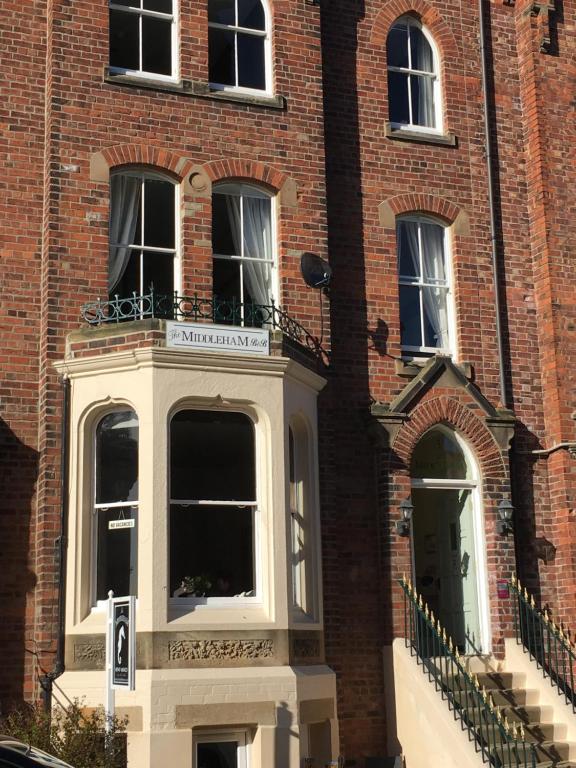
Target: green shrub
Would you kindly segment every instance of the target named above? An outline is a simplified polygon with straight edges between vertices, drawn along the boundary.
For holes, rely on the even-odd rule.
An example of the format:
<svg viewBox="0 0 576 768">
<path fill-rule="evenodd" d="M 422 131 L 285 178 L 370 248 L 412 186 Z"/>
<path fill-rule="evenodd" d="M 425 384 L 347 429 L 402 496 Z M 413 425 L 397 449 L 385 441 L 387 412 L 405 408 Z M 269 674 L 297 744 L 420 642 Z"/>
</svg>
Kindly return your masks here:
<svg viewBox="0 0 576 768">
<path fill-rule="evenodd" d="M 89 709 L 83 707 L 81 701 L 75 700 L 65 708 L 58 706 L 54 708 L 50 718 L 40 704 L 27 704 L 15 710 L 0 720 L 0 733 L 8 735 L 61 759 L 75 768 L 126 768 L 126 741 L 124 732 L 127 724 L 127 719 L 112 718 L 110 732 L 106 733 L 106 716 L 103 708 Z"/>
</svg>

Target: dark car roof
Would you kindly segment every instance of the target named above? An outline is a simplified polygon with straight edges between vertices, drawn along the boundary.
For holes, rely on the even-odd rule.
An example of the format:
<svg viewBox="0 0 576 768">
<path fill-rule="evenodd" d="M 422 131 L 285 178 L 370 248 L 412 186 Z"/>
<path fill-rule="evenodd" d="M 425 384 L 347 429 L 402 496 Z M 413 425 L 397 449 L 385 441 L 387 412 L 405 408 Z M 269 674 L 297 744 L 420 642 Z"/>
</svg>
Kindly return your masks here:
<svg viewBox="0 0 576 768">
<path fill-rule="evenodd" d="M 37 748 L 31 746 L 9 736 L 4 735 L 0 735 L 0 767 L 5 765 L 26 768 L 73 768 L 70 765 L 51 755 Z"/>
</svg>

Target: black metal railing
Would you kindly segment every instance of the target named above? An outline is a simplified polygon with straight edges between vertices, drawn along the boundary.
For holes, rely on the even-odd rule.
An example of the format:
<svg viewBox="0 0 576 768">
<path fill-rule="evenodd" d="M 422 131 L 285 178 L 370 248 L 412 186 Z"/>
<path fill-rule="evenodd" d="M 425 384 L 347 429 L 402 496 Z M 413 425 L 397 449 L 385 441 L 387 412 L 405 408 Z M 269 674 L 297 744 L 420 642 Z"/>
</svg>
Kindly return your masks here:
<svg viewBox="0 0 576 768">
<path fill-rule="evenodd" d="M 466 668 L 458 649 L 422 598 L 416 591 L 409 580 L 404 578 L 399 582 L 403 591 L 406 647 L 410 648 L 411 653 L 447 704 L 454 717 L 482 757 L 483 762 L 497 768 L 504 766 L 511 768 L 534 768 L 537 764 L 537 754 L 533 745 L 524 739 L 523 723 L 510 723 L 493 700 L 491 693 L 481 686 L 477 675 Z"/>
<path fill-rule="evenodd" d="M 555 623 L 547 609 L 537 609 L 533 595 L 529 594 L 526 588 L 522 588 L 520 581 L 513 577 L 511 582 L 514 610 L 514 624 L 517 643 L 522 645 L 525 651 L 542 671 L 544 678 L 548 678 L 552 686 L 556 687 L 564 697 L 566 703 L 572 707 L 572 711 L 576 713 L 576 697 L 574 685 L 575 679 L 576 649 L 564 627 Z"/>
<path fill-rule="evenodd" d="M 249 302 L 241 302 L 234 298 L 228 299 L 199 297 L 196 293 L 191 296 L 181 296 L 175 292 L 171 294 L 156 293 L 151 286 L 149 294 L 137 295 L 135 291 L 131 296 L 123 297 L 117 295 L 106 300 L 99 300 L 84 304 L 81 308 L 82 319 L 90 325 L 99 325 L 145 319 L 160 319 L 185 320 L 254 328 L 278 329 L 287 337 L 308 349 L 327 365 L 328 353 L 322 345 L 322 340 L 311 334 L 298 322 L 272 301 L 266 305 Z"/>
</svg>

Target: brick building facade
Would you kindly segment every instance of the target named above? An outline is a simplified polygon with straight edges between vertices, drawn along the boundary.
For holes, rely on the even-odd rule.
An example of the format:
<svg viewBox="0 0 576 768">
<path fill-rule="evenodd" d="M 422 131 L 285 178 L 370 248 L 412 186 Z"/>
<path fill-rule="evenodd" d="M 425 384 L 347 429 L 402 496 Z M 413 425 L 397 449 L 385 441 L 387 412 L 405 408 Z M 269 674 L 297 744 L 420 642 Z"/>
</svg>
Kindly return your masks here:
<svg viewBox="0 0 576 768">
<path fill-rule="evenodd" d="M 93 582 L 99 578 L 98 514 L 111 499 L 98 499 L 98 432 L 107 414 L 137 414 L 140 487 L 137 516 L 140 694 L 119 700 L 130 714 L 133 763 L 156 765 L 166 748 L 199 761 L 193 742 L 239 727 L 252 744 L 252 765 L 296 766 L 310 754 L 320 766 L 342 754 L 352 766 L 399 753 L 390 703 L 394 683 L 385 650 L 405 631 L 398 579 L 405 573 L 440 607 L 438 561 L 454 520 L 429 529 L 420 522 L 433 493 L 460 494 L 460 535 L 468 519 L 474 589 L 462 597 L 461 613 L 477 628 L 461 640 L 466 652 L 502 657 L 512 626 L 510 603 L 496 597 L 496 582 L 517 573 L 540 601 L 569 623 L 576 609 L 573 519 L 576 487 L 574 251 L 576 5 L 571 1 L 362 0 L 245 2 L 40 0 L 25 4 L 5 0 L 0 20 L 3 103 L 0 107 L 3 159 L 0 374 L 0 564 L 2 701 L 39 695 L 39 679 L 54 667 L 60 617 L 58 551 L 63 505 L 66 513 L 65 691 L 102 701 L 104 617 Z M 169 528 L 176 530 L 169 429 L 176 413 L 242 412 L 255 426 L 256 516 L 252 523 L 253 584 L 220 603 L 178 602 L 166 552 L 177 558 Z M 244 326 L 247 315 L 215 317 L 216 280 L 229 300 L 282 307 L 280 330 L 273 330 L 270 357 L 169 349 L 165 323 L 186 318 Z M 119 289 L 144 295 L 168 263 L 170 289 L 192 300 L 153 317 L 134 299 L 127 322 L 87 325 L 80 308 Z M 111 236 L 121 180 L 139 180 L 131 238 Z M 328 293 L 306 286 L 299 265 L 305 251 L 329 260 L 333 274 Z M 233 228 L 236 204 L 241 242 L 217 247 L 219 215 Z M 400 504 L 413 499 L 413 536 L 397 536 Z M 500 502 L 514 504 L 514 536 L 498 532 Z M 162 205 L 171 205 L 173 240 L 167 244 L 151 223 L 166 215 Z M 467 468 L 452 476 L 433 463 L 443 449 Z M 117 259 L 140 258 L 137 278 L 126 265 L 112 286 L 112 252 Z M 431 454 L 418 475 L 418 447 L 432 434 Z M 250 266 L 252 249 L 266 248 L 270 267 Z M 249 209 L 268 234 L 253 235 Z M 267 301 L 259 300 L 257 281 L 266 281 Z M 229 271 L 241 269 L 238 296 Z M 407 275 L 398 274 L 406 248 Z M 62 418 L 69 385 L 69 419 Z"/>
</svg>

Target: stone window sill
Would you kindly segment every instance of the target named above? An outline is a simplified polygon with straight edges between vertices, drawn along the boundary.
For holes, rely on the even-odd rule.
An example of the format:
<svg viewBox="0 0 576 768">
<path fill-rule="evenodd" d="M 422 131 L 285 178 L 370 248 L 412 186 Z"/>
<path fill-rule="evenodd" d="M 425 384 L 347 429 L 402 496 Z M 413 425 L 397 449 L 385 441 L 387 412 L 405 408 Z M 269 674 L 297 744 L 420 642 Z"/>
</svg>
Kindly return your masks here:
<svg viewBox="0 0 576 768">
<path fill-rule="evenodd" d="M 391 139 L 412 142 L 456 147 L 458 143 L 457 138 L 454 134 L 450 133 L 442 134 L 434 132 L 418 131 L 412 131 L 395 127 L 388 121 L 385 127 L 385 133 L 386 137 Z"/>
<path fill-rule="evenodd" d="M 111 72 L 109 68 L 105 66 L 104 75 L 104 82 L 108 84 L 126 86 L 182 95 L 184 96 L 202 98 L 239 104 L 282 110 L 286 110 L 286 99 L 282 96 L 276 96 L 249 94 L 237 92 L 213 90 L 205 83 L 186 80 L 182 80 L 178 82 L 173 82 Z"/>
<path fill-rule="evenodd" d="M 429 361 L 432 358 L 408 359 L 397 358 L 395 361 L 395 371 L 397 375 L 407 378 L 414 378 Z M 473 375 L 472 364 L 466 361 L 462 361 L 456 364 L 456 367 L 464 374 L 466 378 L 471 379 Z"/>
</svg>

